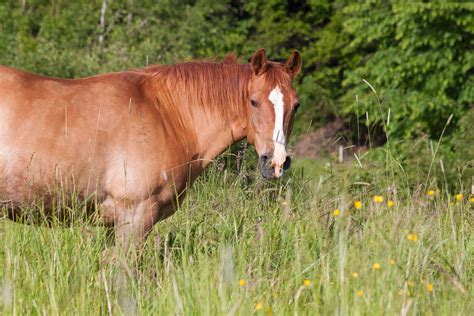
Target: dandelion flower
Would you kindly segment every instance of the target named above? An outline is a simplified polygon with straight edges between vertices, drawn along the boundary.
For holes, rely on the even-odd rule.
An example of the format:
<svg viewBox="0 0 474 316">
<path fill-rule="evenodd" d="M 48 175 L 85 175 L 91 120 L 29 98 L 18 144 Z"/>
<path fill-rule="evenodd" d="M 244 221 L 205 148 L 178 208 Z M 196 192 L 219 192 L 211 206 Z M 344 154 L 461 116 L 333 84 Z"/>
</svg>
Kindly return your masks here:
<svg viewBox="0 0 474 316">
<path fill-rule="evenodd" d="M 417 241 L 418 237 L 416 234 L 410 233 L 412 234 L 408 234 L 407 237 L 408 240 L 415 242 Z"/>
<path fill-rule="evenodd" d="M 381 267 L 380 263 L 377 263 L 377 262 L 373 264 L 372 268 L 375 270 L 377 270 L 381 268 Z"/>
<path fill-rule="evenodd" d="M 381 203 L 385 200 L 384 199 L 383 197 L 379 195 L 375 195 L 374 197 L 373 195 L 373 202 L 376 203 Z"/>
<path fill-rule="evenodd" d="M 394 201 L 392 200 L 388 200 L 387 202 L 387 206 L 390 208 L 394 206 Z"/>
<path fill-rule="evenodd" d="M 390 265 L 395 265 L 395 260 L 391 259 L 390 259 L 389 263 L 390 261 Z"/>
<path fill-rule="evenodd" d="M 255 307 L 256 310 L 260 310 L 263 309 L 263 304 L 261 303 L 257 303 Z"/>
<path fill-rule="evenodd" d="M 456 201 L 460 202 L 461 201 L 463 200 L 463 194 L 459 193 L 460 194 L 456 194 L 455 197 Z"/>
<path fill-rule="evenodd" d="M 469 198 L 469 202 L 474 204 L 474 196 L 472 196 Z"/>
<path fill-rule="evenodd" d="M 356 272 L 352 272 L 352 277 L 354 278 L 358 278 L 359 274 Z"/>
<path fill-rule="evenodd" d="M 428 283 L 426 287 L 428 291 L 429 292 L 433 292 L 433 284 L 432 283 Z"/>
<path fill-rule="evenodd" d="M 435 195 L 435 191 L 433 190 L 428 190 L 427 193 L 428 196 L 434 196 Z"/>
<path fill-rule="evenodd" d="M 358 290 L 356 293 L 357 296 L 362 297 L 364 293 L 363 290 Z"/>
<path fill-rule="evenodd" d="M 334 217 L 338 217 L 340 214 L 340 210 L 339 209 L 335 209 L 333 212 L 333 215 Z"/>
<path fill-rule="evenodd" d="M 244 279 L 240 279 L 239 281 L 239 285 L 242 287 L 246 285 L 246 281 Z"/>
<path fill-rule="evenodd" d="M 304 286 L 309 287 L 311 285 L 311 281 L 309 279 L 305 279 L 303 282 Z"/>
<path fill-rule="evenodd" d="M 361 209 L 362 207 L 363 206 L 361 201 L 360 200 L 356 200 L 354 203 L 354 207 L 357 209 Z"/>
</svg>

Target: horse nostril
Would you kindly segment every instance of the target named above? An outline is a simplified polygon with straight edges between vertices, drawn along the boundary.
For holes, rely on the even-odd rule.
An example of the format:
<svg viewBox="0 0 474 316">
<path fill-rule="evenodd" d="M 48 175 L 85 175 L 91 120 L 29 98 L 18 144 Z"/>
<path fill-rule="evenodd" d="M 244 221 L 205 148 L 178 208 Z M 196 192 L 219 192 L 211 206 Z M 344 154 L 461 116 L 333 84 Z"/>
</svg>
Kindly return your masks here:
<svg viewBox="0 0 474 316">
<path fill-rule="evenodd" d="M 266 154 L 262 154 L 259 158 L 259 163 L 260 171 L 262 175 L 265 179 L 270 179 L 274 177 L 274 169 L 271 165 L 270 163 L 272 158 L 272 154 L 270 153 L 264 153 Z"/>
<path fill-rule="evenodd" d="M 260 164 L 265 165 L 267 164 L 272 157 L 270 154 L 266 153 L 264 154 L 263 154 L 259 157 L 260 163 Z"/>
<path fill-rule="evenodd" d="M 288 170 L 290 168 L 291 164 L 291 158 L 290 156 L 286 156 L 285 162 L 283 164 L 283 170 Z"/>
</svg>

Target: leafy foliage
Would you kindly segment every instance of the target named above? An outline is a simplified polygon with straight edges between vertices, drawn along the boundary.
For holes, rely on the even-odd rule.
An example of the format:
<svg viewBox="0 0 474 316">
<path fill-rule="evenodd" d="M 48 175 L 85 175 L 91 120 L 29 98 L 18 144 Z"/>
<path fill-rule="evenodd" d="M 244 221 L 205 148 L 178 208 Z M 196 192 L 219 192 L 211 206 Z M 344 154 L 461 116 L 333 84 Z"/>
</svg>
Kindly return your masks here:
<svg viewBox="0 0 474 316">
<path fill-rule="evenodd" d="M 342 82 L 345 89 L 344 100 L 353 100 L 355 94 L 361 95 L 370 90 L 360 81 L 363 77 L 380 90 L 384 113 L 390 106 L 392 127 L 388 130 L 392 135 L 400 137 L 411 137 L 427 134 L 434 138 L 439 137 L 449 116 L 453 113 L 455 122 L 463 115 L 474 98 L 472 80 L 473 53 L 471 49 L 473 42 L 472 33 L 474 29 L 471 21 L 473 8 L 472 4 L 450 3 L 412 3 L 403 2 L 388 4 L 368 3 L 347 6 L 345 10 L 348 16 L 344 23 L 344 27 L 351 37 L 348 49 L 365 53 L 358 56 L 360 65 L 350 70 Z M 376 113 L 379 105 L 375 102 L 366 102 L 360 110 Z M 346 106 L 343 112 L 348 113 L 355 111 L 354 106 Z"/>
</svg>

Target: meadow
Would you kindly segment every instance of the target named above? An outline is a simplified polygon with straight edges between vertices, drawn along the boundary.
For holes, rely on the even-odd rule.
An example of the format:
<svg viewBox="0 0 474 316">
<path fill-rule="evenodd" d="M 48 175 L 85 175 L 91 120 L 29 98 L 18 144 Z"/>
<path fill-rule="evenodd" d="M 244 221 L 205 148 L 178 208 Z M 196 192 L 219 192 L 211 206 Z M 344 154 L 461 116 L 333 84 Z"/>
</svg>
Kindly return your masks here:
<svg viewBox="0 0 474 316">
<path fill-rule="evenodd" d="M 343 164 L 330 154 L 314 160 L 295 157 L 290 173 L 278 181 L 264 182 L 255 168 L 258 161 L 251 150 L 236 160 L 234 150 L 217 159 L 194 184 L 176 215 L 158 224 L 148 238 L 139 263 L 120 253 L 115 261 L 105 260 L 103 254 L 108 245 L 106 230 L 78 217 L 69 225 L 53 222 L 50 229 L 44 225 L 25 225 L 9 222 L 0 210 L 0 315 L 132 315 L 185 315 L 388 315 L 474 315 L 473 282 L 474 275 L 473 202 L 474 162 L 474 96 L 472 47 L 474 6 L 472 2 L 432 1 L 261 1 L 81 0 L 72 1 L 4 0 L 0 2 L 0 64 L 48 76 L 72 78 L 196 59 L 221 58 L 234 51 L 245 63 L 256 49 L 265 47 L 271 60 L 286 58 L 296 48 L 303 54 L 303 72 L 294 82 L 302 104 L 295 121 L 295 134 L 301 135 L 340 119 L 345 127 L 336 135 L 347 140 L 347 145 L 376 148 L 347 155 Z M 71 213 L 83 213 L 80 204 L 70 208 Z M 234 166 L 243 157 L 242 169 Z"/>
<path fill-rule="evenodd" d="M 297 159 L 290 174 L 276 182 L 265 182 L 252 167 L 254 163 L 252 154 L 245 155 L 244 167 L 239 171 L 231 165 L 231 153 L 217 160 L 193 186 L 185 202 L 175 215 L 156 226 L 146 243 L 141 260 L 137 264 L 124 256 L 105 264 L 101 255 L 107 245 L 106 231 L 78 219 L 71 227 L 53 223 L 53 228 L 17 224 L 4 219 L 0 220 L 0 313 L 5 315 L 106 314 L 259 315 L 317 315 L 321 314 L 356 315 L 402 314 L 467 315 L 474 312 L 473 287 L 473 272 L 474 244 L 472 232 L 474 202 L 467 191 L 461 196 L 438 188 L 427 178 L 420 178 L 417 183 L 408 182 L 401 166 L 394 160 L 386 161 L 382 176 L 373 168 L 379 168 L 361 155 L 358 160 L 339 164 L 330 159 L 312 160 Z M 373 173 L 371 182 L 356 182 L 351 172 L 355 167 Z"/>
</svg>

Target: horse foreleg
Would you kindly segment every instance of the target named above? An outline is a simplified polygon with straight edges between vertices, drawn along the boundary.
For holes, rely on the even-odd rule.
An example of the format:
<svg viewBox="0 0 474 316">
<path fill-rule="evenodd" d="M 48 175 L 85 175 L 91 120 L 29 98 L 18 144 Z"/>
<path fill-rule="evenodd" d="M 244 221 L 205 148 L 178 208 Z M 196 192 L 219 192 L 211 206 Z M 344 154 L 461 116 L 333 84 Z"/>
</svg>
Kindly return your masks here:
<svg viewBox="0 0 474 316">
<path fill-rule="evenodd" d="M 110 212 L 113 212 L 114 232 L 114 246 L 111 250 L 113 257 L 119 255 L 129 255 L 134 260 L 138 259 L 145 240 L 157 219 L 157 207 L 156 198 L 151 197 L 142 201 L 134 203 L 126 203 L 122 201 L 114 201 L 108 198 L 102 206 L 105 210 L 106 217 L 111 217 Z"/>
</svg>

